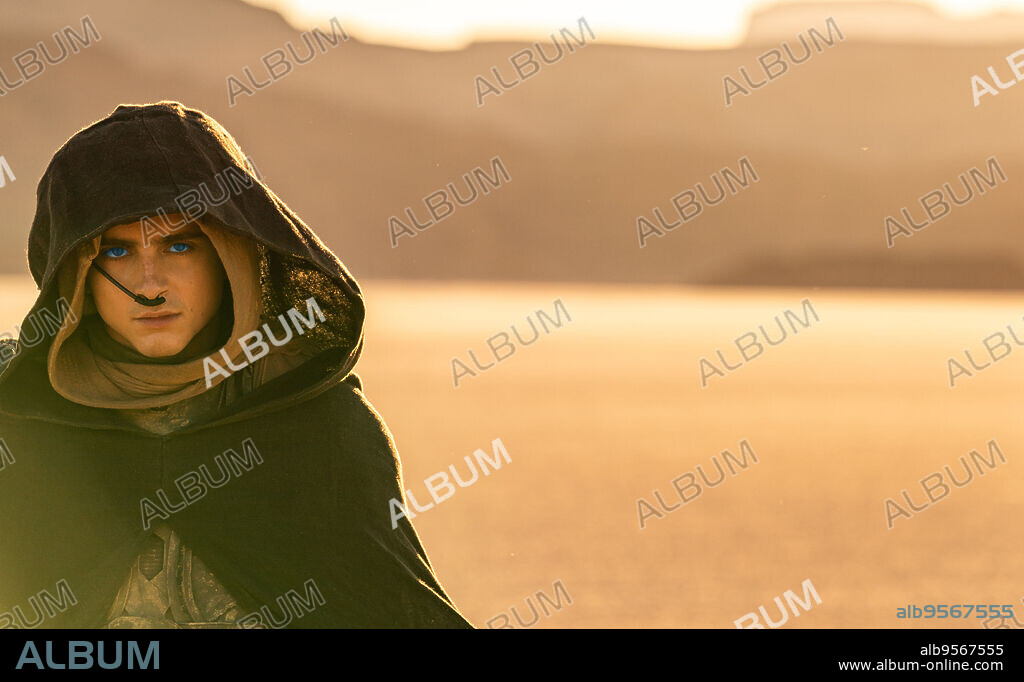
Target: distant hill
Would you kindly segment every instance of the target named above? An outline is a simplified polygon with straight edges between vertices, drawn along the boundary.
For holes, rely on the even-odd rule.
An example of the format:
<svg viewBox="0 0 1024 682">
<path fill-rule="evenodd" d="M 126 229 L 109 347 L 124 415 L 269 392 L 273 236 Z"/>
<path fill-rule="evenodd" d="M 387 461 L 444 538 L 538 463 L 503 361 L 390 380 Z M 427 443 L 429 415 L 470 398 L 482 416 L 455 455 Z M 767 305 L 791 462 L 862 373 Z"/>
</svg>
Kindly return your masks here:
<svg viewBox="0 0 1024 682">
<path fill-rule="evenodd" d="M 671 50 L 601 44 L 601 34 L 518 85 L 477 105 L 474 79 L 495 67 L 507 82 L 516 78 L 509 59 L 529 43 L 482 42 L 450 53 L 361 44 L 354 36 L 230 108 L 226 80 L 248 67 L 259 80 L 268 78 L 260 57 L 291 42 L 304 55 L 300 34 L 277 14 L 232 0 L 143 3 L 91 0 L 87 12 L 103 39 L 0 97 L 0 150 L 18 179 L 0 189 L 0 272 L 26 271 L 25 243 L 35 206 L 35 185 L 54 151 L 79 128 L 107 115 L 119 104 L 173 99 L 208 112 L 233 132 L 273 190 L 301 216 L 347 264 L 357 278 L 480 279 L 985 288 L 1024 287 L 1021 196 L 1024 185 L 1024 85 L 984 96 L 975 108 L 970 79 L 993 66 L 1000 78 L 1014 80 L 1005 59 L 1023 46 L 995 26 L 1023 27 L 1024 17 L 1015 15 L 960 23 L 928 10 L 889 3 L 814 3 L 759 12 L 742 47 L 725 50 Z M 950 182 L 995 155 L 1008 180 L 887 249 L 883 220 L 905 207 L 920 221 L 919 197 Z M 63 0 L 32 5 L 0 0 L 0 71 L 16 76 L 13 57 L 69 25 L 81 32 L 82 5 Z M 421 222 L 427 215 L 422 199 L 451 182 L 465 192 L 461 177 L 498 156 L 512 179 L 422 233 L 390 245 L 388 221 L 410 207 Z M 653 219 L 655 206 L 671 221 L 671 197 L 700 183 L 714 196 L 711 175 L 726 166 L 738 171 L 738 159 L 747 157 L 760 179 L 685 224 L 638 247 L 637 218 Z M 845 37 L 748 95 L 736 94 L 726 108 L 722 78 L 763 78 L 757 57 L 786 40 L 800 56 L 798 37 L 812 27 L 823 33 L 831 15 Z M 922 41 L 920 20 L 937 36 L 933 45 Z M 548 55 L 555 53 L 549 36 L 540 42 Z M 973 41 L 949 45 L 951 35 Z"/>
<path fill-rule="evenodd" d="M 832 2 L 816 0 L 812 2 L 794 2 L 770 7 L 754 13 L 749 23 L 744 41 L 745 45 L 770 45 L 792 38 L 795 32 L 814 26 L 821 32 L 824 17 L 833 16 L 841 19 L 840 24 L 844 32 L 858 40 L 903 43 L 976 45 L 981 44 L 1012 43 L 1024 35 L 1024 14 L 1004 11 L 984 14 L 971 13 L 960 16 L 953 16 L 919 2 L 896 2 L 884 0 L 857 2 Z"/>
</svg>

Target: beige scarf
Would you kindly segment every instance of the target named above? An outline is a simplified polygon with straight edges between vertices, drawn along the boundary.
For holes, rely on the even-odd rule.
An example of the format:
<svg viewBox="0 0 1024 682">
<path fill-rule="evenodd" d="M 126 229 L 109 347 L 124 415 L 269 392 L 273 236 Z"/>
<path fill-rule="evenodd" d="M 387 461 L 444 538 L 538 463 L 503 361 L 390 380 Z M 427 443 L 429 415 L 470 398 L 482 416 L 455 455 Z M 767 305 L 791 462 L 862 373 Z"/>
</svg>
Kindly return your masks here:
<svg viewBox="0 0 1024 682">
<path fill-rule="evenodd" d="M 59 294 L 70 302 L 75 321 L 64 325 L 56 336 L 48 356 L 48 368 L 51 384 L 59 394 L 76 403 L 95 407 L 119 409 L 141 409 L 167 406 L 197 395 L 207 390 L 204 357 L 210 357 L 220 365 L 224 365 L 219 349 L 214 349 L 207 356 L 177 364 L 112 361 L 94 352 L 85 329 L 80 329 L 83 314 L 96 310 L 87 291 L 86 278 L 93 260 L 100 251 L 101 235 L 81 245 L 64 262 L 58 275 Z M 227 274 L 233 299 L 234 321 L 229 339 L 223 348 L 233 364 L 239 366 L 247 362 L 238 339 L 260 328 L 260 293 L 258 255 L 255 242 L 211 224 L 197 222 L 215 248 Z M 257 361 L 260 378 L 267 374 L 276 375 L 301 363 L 298 342 L 280 348 L 273 346 L 269 355 Z M 212 381 L 211 390 L 227 379 L 218 374 Z"/>
</svg>

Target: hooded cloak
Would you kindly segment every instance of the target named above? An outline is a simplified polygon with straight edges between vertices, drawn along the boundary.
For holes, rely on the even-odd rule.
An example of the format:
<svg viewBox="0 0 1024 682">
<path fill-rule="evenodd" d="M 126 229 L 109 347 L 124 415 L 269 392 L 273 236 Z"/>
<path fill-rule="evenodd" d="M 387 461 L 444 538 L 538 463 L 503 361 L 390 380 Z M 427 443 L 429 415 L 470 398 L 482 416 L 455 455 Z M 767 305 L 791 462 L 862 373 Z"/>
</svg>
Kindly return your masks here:
<svg viewBox="0 0 1024 682">
<path fill-rule="evenodd" d="M 295 611 L 290 627 L 472 627 L 440 585 L 415 529 L 404 515 L 392 528 L 392 499 L 407 507 L 395 441 L 353 371 L 362 349 L 365 306 L 359 286 L 340 260 L 259 178 L 231 135 L 206 114 L 167 100 L 154 105 L 119 105 L 111 115 L 78 132 L 55 153 L 37 188 L 37 209 L 29 236 L 28 263 L 41 294 L 19 329 L 20 340 L 0 346 L 0 621 L 1 627 L 45 617 L 44 627 L 99 628 L 123 585 L 125 570 L 152 536 L 145 519 L 170 531 L 203 561 L 245 613 Z M 229 307 L 203 332 L 234 366 L 208 389 L 195 368 L 204 361 L 189 347 L 176 357 L 149 361 L 105 337 L 81 282 L 103 232 L 114 226 L 176 214 L 201 225 L 217 249 L 230 281 Z M 262 328 L 278 336 L 289 321 L 297 334 L 259 360 L 243 351 L 238 338 Z"/>
</svg>

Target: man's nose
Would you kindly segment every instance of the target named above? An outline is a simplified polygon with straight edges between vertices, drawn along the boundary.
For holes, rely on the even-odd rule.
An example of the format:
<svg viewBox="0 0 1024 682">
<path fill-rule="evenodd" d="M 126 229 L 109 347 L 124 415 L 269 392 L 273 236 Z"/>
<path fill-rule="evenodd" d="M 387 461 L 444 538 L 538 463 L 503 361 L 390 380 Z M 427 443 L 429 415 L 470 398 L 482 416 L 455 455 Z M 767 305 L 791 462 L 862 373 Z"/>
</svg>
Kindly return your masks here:
<svg viewBox="0 0 1024 682">
<path fill-rule="evenodd" d="M 166 265 L 161 263 L 158 258 L 144 256 L 141 260 L 141 269 L 137 277 L 135 292 L 149 298 L 156 298 L 167 290 L 167 278 Z"/>
</svg>

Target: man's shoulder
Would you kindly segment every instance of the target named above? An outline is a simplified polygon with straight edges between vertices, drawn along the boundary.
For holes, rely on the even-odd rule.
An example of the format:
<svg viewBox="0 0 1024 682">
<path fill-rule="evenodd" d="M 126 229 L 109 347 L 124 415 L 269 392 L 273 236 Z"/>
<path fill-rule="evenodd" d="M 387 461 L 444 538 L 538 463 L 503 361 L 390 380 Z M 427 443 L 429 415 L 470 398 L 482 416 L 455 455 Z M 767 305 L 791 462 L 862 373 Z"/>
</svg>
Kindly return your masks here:
<svg viewBox="0 0 1024 682">
<path fill-rule="evenodd" d="M 349 417 L 346 425 L 351 426 L 352 417 L 364 424 L 369 430 L 379 432 L 390 440 L 390 435 L 382 417 L 364 393 L 362 381 L 356 373 L 350 373 L 331 390 L 326 393 L 332 402 L 332 409 L 341 408 L 341 412 Z"/>
<path fill-rule="evenodd" d="M 304 401 L 300 402 L 298 406 L 291 404 L 289 408 L 303 410 L 306 415 L 314 415 L 325 420 L 322 425 L 326 426 L 327 422 L 336 422 L 345 428 L 350 429 L 357 425 L 365 426 L 369 431 L 388 432 L 383 419 L 363 392 L 363 383 L 358 374 L 351 372 L 327 389 Z"/>
<path fill-rule="evenodd" d="M 364 393 L 361 378 L 353 372 L 348 375 L 327 393 L 331 408 L 341 419 L 340 423 L 349 435 L 362 436 L 364 443 L 372 443 L 379 452 L 386 453 L 389 460 L 393 459 L 396 451 L 395 440 L 383 417 Z"/>
</svg>

